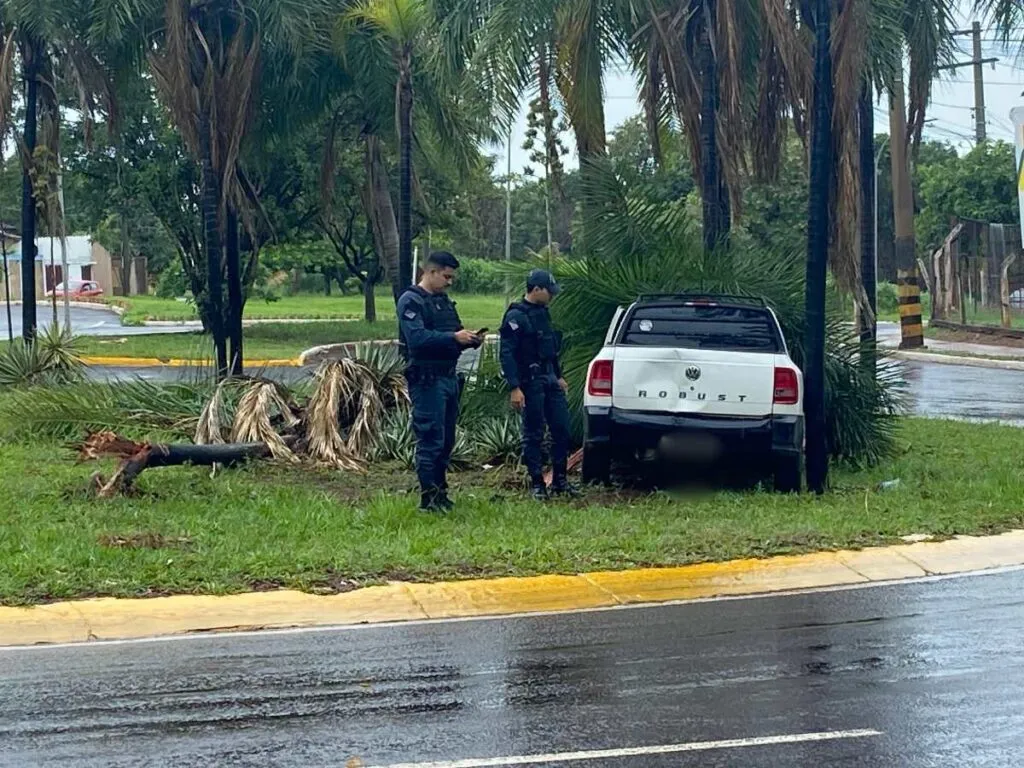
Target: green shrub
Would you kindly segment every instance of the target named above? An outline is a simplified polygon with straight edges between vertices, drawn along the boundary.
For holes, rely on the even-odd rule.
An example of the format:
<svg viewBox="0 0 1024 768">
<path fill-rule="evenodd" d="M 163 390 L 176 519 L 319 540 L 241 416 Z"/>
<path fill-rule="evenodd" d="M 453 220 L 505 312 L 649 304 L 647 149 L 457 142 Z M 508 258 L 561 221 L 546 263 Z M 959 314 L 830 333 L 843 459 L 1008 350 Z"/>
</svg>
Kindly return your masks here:
<svg viewBox="0 0 1024 768">
<path fill-rule="evenodd" d="M 81 358 L 79 340 L 54 324 L 38 333 L 35 343 L 27 344 L 20 338 L 9 344 L 0 355 L 0 387 L 22 387 L 38 385 L 61 385 L 80 381 L 84 375 L 84 364 Z"/>
<path fill-rule="evenodd" d="M 505 292 L 506 274 L 502 263 L 478 258 L 459 258 L 460 268 L 452 290 L 457 293 L 472 294 L 500 294 Z"/>
<path fill-rule="evenodd" d="M 877 311 L 879 315 L 891 315 L 898 313 L 898 295 L 897 288 L 894 284 L 882 281 L 877 286 Z"/>
</svg>

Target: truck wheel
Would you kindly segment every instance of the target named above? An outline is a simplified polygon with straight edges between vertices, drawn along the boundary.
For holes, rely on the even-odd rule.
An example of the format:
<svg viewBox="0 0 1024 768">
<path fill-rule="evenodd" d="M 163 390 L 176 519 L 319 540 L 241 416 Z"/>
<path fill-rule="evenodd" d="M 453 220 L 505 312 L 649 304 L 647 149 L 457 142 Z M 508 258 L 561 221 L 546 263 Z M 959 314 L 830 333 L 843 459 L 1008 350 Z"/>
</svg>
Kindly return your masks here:
<svg viewBox="0 0 1024 768">
<path fill-rule="evenodd" d="M 775 457 L 774 480 L 774 489 L 780 493 L 799 493 L 802 489 L 802 461 L 800 455 Z"/>
<path fill-rule="evenodd" d="M 581 473 L 583 482 L 587 484 L 599 484 L 608 485 L 610 481 L 610 456 L 608 447 L 604 445 L 584 443 Z"/>
</svg>

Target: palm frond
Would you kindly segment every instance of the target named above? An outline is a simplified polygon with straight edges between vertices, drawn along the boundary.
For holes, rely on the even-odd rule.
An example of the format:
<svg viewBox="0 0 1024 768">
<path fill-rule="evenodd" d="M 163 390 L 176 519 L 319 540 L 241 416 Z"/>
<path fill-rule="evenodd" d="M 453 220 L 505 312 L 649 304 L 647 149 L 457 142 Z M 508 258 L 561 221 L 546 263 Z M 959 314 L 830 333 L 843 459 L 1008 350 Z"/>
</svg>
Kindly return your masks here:
<svg viewBox="0 0 1024 768">
<path fill-rule="evenodd" d="M 298 459 L 282 438 L 282 434 L 299 424 L 299 420 L 292 412 L 292 405 L 277 383 L 266 381 L 257 381 L 243 394 L 236 408 L 230 441 L 238 443 L 255 442 L 266 443 L 275 458 L 298 462 Z"/>
</svg>

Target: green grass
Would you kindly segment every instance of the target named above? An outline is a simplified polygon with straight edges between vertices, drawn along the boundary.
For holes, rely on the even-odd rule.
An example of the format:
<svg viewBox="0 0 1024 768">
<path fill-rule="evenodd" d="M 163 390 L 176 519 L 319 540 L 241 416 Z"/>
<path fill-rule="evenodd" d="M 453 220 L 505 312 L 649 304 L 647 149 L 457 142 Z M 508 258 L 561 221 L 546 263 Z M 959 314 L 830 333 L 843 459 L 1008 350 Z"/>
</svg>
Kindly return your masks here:
<svg viewBox="0 0 1024 768">
<path fill-rule="evenodd" d="M 304 350 L 317 345 L 369 340 L 397 338 L 397 330 L 395 320 L 382 320 L 372 324 L 361 321 L 314 321 L 307 323 L 271 323 L 254 325 L 245 329 L 245 354 L 248 359 L 292 359 Z M 83 355 L 92 356 L 208 360 L 214 355 L 210 337 L 199 333 L 179 333 L 175 334 L 150 334 L 116 337 L 84 337 L 79 341 Z"/>
<path fill-rule="evenodd" d="M 378 297 L 378 322 L 370 324 L 362 320 L 313 321 L 305 323 L 261 323 L 245 327 L 245 354 L 248 359 L 288 359 L 296 357 L 304 350 L 317 345 L 376 339 L 392 339 L 398 337 L 393 303 L 389 295 Z M 208 360 L 212 358 L 212 343 L 202 333 L 162 334 L 154 333 L 119 337 L 83 337 L 81 341 L 82 354 L 92 356 Z M 296 310 L 305 303 L 309 317 L 318 317 L 316 313 L 335 311 L 338 317 L 359 316 L 362 310 L 361 297 L 294 297 L 270 304 L 255 299 L 246 305 L 246 317 L 261 318 L 260 312 L 268 312 L 282 305 L 288 310 Z M 464 326 L 475 330 L 484 326 L 496 332 L 506 305 L 504 297 L 496 295 L 454 295 Z M 145 319 L 195 319 L 181 314 L 193 310 L 189 305 L 153 297 L 130 298 L 132 309 L 126 317 L 128 321 L 140 322 Z M 280 314 L 278 319 L 287 319 L 287 314 Z"/>
<path fill-rule="evenodd" d="M 313 320 L 358 319 L 364 316 L 363 296 L 329 296 L 317 294 L 284 297 L 275 301 L 253 298 L 246 303 L 244 317 L 248 319 L 309 319 Z M 138 296 L 110 301 L 126 308 L 124 323 L 132 325 L 148 320 L 161 321 L 197 320 L 195 305 L 171 299 L 165 299 L 152 296 Z M 499 319 L 506 302 L 504 297 L 495 295 L 452 295 L 467 326 L 469 318 L 496 315 Z M 377 316 L 382 319 L 395 319 L 394 305 L 390 292 L 377 292 Z"/>
<path fill-rule="evenodd" d="M 370 477 L 262 464 L 249 470 L 230 470 L 211 480 L 204 469 L 156 469 L 141 475 L 139 497 L 92 501 L 84 492 L 92 467 L 75 465 L 68 451 L 55 444 L 0 446 L 0 465 L 6 497 L 0 528 L 0 603 L 17 604 L 90 595 L 141 596 L 174 593 L 227 593 L 274 586 L 329 590 L 391 578 L 432 579 L 487 575 L 585 571 L 688 563 L 886 543 L 910 533 L 947 535 L 998 532 L 1024 523 L 1020 500 L 1024 495 L 1024 459 L 1019 450 L 1021 431 L 1007 427 L 910 419 L 902 431 L 903 452 L 883 467 L 867 471 L 835 470 L 833 491 L 821 498 L 732 491 L 689 496 L 597 493 L 579 504 L 538 506 L 490 472 L 456 477 L 457 512 L 446 518 L 417 513 L 410 474 L 382 466 Z M 901 479 L 893 490 L 876 491 L 879 481 Z"/>
</svg>

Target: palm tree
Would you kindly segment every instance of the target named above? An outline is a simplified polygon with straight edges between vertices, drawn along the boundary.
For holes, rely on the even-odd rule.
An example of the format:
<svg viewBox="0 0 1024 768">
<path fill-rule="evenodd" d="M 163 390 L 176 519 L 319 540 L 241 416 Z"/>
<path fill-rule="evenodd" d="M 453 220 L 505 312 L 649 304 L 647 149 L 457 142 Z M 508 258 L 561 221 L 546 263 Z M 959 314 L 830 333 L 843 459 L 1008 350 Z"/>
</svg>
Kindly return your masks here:
<svg viewBox="0 0 1024 768">
<path fill-rule="evenodd" d="M 219 0 L 197 5 L 185 0 L 165 0 L 163 27 L 140 12 L 134 30 L 126 30 L 121 35 L 135 35 L 150 53 L 149 60 L 159 94 L 178 129 L 202 170 L 202 212 L 205 241 L 207 284 L 200 300 L 204 323 L 214 338 L 217 371 L 224 376 L 230 367 L 226 342 L 231 341 L 230 371 L 239 375 L 243 369 L 241 317 L 243 298 L 243 270 L 240 263 L 239 226 L 244 225 L 253 238 L 259 207 L 258 195 L 247 181 L 240 158 L 254 120 L 261 69 L 269 59 L 277 59 L 277 75 L 294 80 L 301 58 L 320 44 L 328 7 L 326 0 Z M 228 308 L 224 310 L 224 280 L 226 271 Z"/>
<path fill-rule="evenodd" d="M 388 51 L 395 74 L 395 120 L 397 128 L 399 151 L 399 190 L 398 225 L 399 253 L 396 295 L 413 283 L 412 266 L 412 187 L 413 175 L 412 152 L 413 146 L 414 60 L 427 46 L 426 36 L 433 20 L 430 7 L 425 0 L 363 0 L 341 16 L 339 34 L 343 42 L 348 36 L 349 30 L 355 27 L 375 40 Z"/>
<path fill-rule="evenodd" d="M 366 167 L 365 207 L 385 269 L 391 281 L 395 301 L 412 282 L 413 207 L 416 187 L 416 160 L 430 162 L 432 146 L 444 155 L 445 162 L 463 176 L 480 157 L 476 147 L 479 141 L 494 141 L 490 108 L 482 96 L 483 84 L 473 81 L 464 62 L 453 65 L 443 59 L 444 35 L 433 30 L 439 26 L 434 7 L 423 0 L 365 0 L 341 15 L 336 26 L 336 48 L 349 81 L 342 89 L 336 117 L 354 129 L 365 147 Z M 399 190 L 397 216 L 389 187 L 387 152 L 393 136 L 397 139 Z"/>
<path fill-rule="evenodd" d="M 0 28 L 3 32 L 3 50 L 0 54 L 6 74 L 0 81 L 0 101 L 5 105 L 0 120 L 5 126 L 9 121 L 13 82 L 10 72 L 16 52 L 21 64 L 21 78 L 24 83 L 25 120 L 21 146 L 23 173 L 22 198 L 22 274 L 23 330 L 25 341 L 30 342 L 35 338 L 37 323 L 35 271 L 38 200 L 38 185 L 33 182 L 33 177 L 45 175 L 36 165 L 41 121 L 48 126 L 43 136 L 48 157 L 60 157 L 59 130 L 61 115 L 57 84 L 59 75 L 75 83 L 80 97 L 79 107 L 88 128 L 98 107 L 97 96 L 102 97 L 109 120 L 116 112 L 106 70 L 97 55 L 90 31 L 80 20 L 93 18 L 95 0 L 7 0 L 0 8 Z"/>
</svg>

